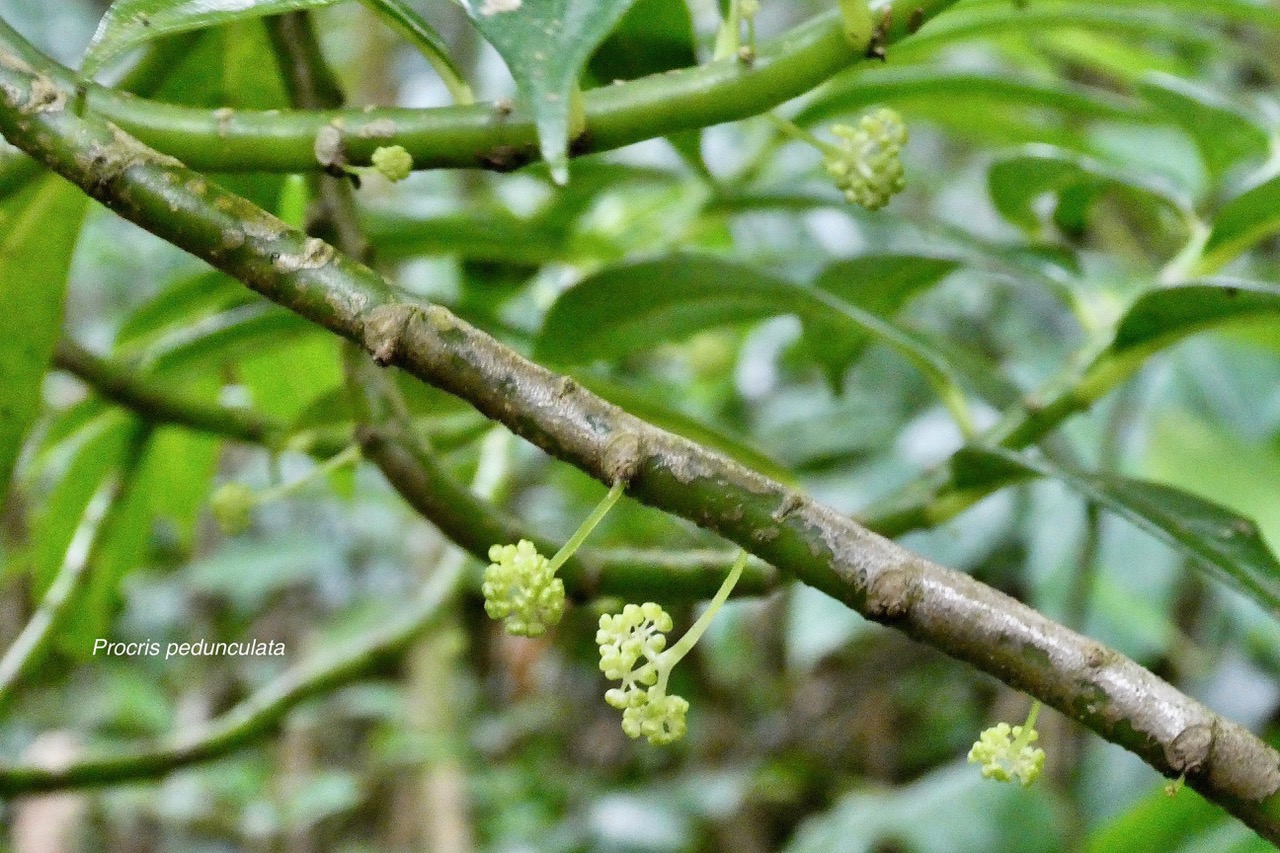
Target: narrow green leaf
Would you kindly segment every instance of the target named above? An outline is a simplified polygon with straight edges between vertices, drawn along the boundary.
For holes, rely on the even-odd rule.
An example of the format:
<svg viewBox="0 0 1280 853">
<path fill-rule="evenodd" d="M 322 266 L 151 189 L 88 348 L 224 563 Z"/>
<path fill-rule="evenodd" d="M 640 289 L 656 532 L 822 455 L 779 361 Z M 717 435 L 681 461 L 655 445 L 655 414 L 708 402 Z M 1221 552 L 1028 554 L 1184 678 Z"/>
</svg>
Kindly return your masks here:
<svg viewBox="0 0 1280 853">
<path fill-rule="evenodd" d="M 789 314 L 799 316 L 812 340 L 809 351 L 821 353 L 830 376 L 832 362 L 823 350 L 834 347 L 839 358 L 847 357 L 846 338 L 866 339 L 867 334 L 895 349 L 919 369 L 966 429 L 968 418 L 958 376 L 949 359 L 923 336 L 822 289 L 805 287 L 754 268 L 709 256 L 679 254 L 605 268 L 563 293 L 548 314 L 535 346 L 535 355 L 547 361 L 572 364 L 615 358 L 668 341 L 678 341 L 707 328 Z M 847 277 L 836 288 L 853 288 Z M 877 261 L 871 258 L 863 269 L 874 269 Z"/>
<path fill-rule="evenodd" d="M 374 210 L 364 216 L 367 233 L 381 260 L 393 261 L 420 256 L 453 255 L 465 260 L 518 265 L 539 266 L 549 262 L 569 259 L 564 222 L 553 227 L 539 219 L 527 220 L 502 210 L 486 212 L 472 211 L 421 217 L 385 210 Z"/>
<path fill-rule="evenodd" d="M 804 126 L 857 112 L 875 104 L 888 104 L 913 111 L 924 110 L 931 116 L 945 121 L 947 111 L 961 104 L 987 112 L 999 106 L 1089 118 L 1132 121 L 1151 115 L 1141 102 L 1106 91 L 1061 81 L 1038 81 L 1002 75 L 931 68 L 889 68 L 860 70 L 855 74 L 843 75 L 821 91 L 793 120 Z"/>
<path fill-rule="evenodd" d="M 1213 577 L 1243 592 L 1272 612 L 1280 615 L 1280 564 L 1263 539 L 1254 522 L 1219 505 L 1176 488 L 1114 475 L 1093 474 L 1068 469 L 1043 459 L 998 448 L 967 447 L 958 453 L 952 463 L 958 485 L 1033 477 L 1047 477 L 1058 480 L 1086 498 L 1123 517 L 1190 558 L 1192 563 Z"/>
<path fill-rule="evenodd" d="M 1142 295 L 1123 316 L 1109 350 L 1109 354 L 1118 355 L 1140 349 L 1145 352 L 1165 347 L 1192 334 L 1235 320 L 1262 315 L 1280 313 L 1280 286 L 1233 280 L 1214 280 L 1152 290 Z"/>
<path fill-rule="evenodd" d="M 0 501 L 5 495 L 23 440 L 40 409 L 42 380 L 61 330 L 64 298 L 71 258 L 86 207 L 86 198 L 74 187 L 56 176 L 39 180 L 0 209 L 0 300 L 4 305 L 4 319 L 0 327 L 0 373 L 5 388 L 0 398 Z"/>
<path fill-rule="evenodd" d="M 339 0 L 116 0 L 103 17 L 88 46 L 82 68 L 84 76 L 92 76 L 108 62 L 142 43 L 162 36 L 211 27 L 246 19 L 316 8 L 332 4 Z"/>
<path fill-rule="evenodd" d="M 1215 271 L 1262 240 L 1280 231 L 1280 177 L 1272 177 L 1228 201 L 1217 214 L 1201 260 L 1196 269 L 1203 272 Z"/>
<path fill-rule="evenodd" d="M 33 523 L 29 553 L 18 558 L 17 564 L 31 574 L 35 594 L 41 595 L 52 581 L 70 543 L 78 521 L 106 476 L 119 464 L 129 437 L 136 428 L 135 422 L 116 411 L 109 411 L 89 424 L 70 440 L 68 449 L 70 457 L 58 472 L 56 484 Z"/>
<path fill-rule="evenodd" d="M 218 271 L 206 271 L 174 281 L 149 300 L 137 307 L 122 323 L 116 337 L 117 347 L 134 350 L 168 332 L 194 324 L 217 313 L 255 301 L 255 295 L 237 281 Z"/>
<path fill-rule="evenodd" d="M 594 51 L 612 31 L 634 0 L 527 0 L 522 4 L 505 0 L 462 0 L 476 26 L 506 62 L 517 85 L 521 103 L 533 116 L 537 127 L 541 153 L 558 184 L 566 182 L 569 139 L 581 132 L 574 114 L 581 112 L 578 78 Z"/>
<path fill-rule="evenodd" d="M 1264 160 L 1270 152 L 1270 136 L 1242 109 L 1221 96 L 1193 85 L 1179 78 L 1161 74 L 1151 74 L 1140 81 L 1137 88 L 1142 97 L 1172 120 L 1193 139 L 1211 176 L 1218 177 L 1238 163 Z"/>
<path fill-rule="evenodd" d="M 1154 14 L 1150 9 L 1112 9 L 1111 4 L 1054 2 L 1050 0 L 1039 0 L 1022 7 L 1011 7 L 1006 3 L 980 4 L 955 10 L 932 21 L 918 34 L 896 46 L 889 57 L 896 60 L 914 61 L 959 41 L 992 37 L 1025 38 L 1029 36 L 1041 37 L 1055 31 L 1095 31 L 1123 37 L 1138 42 L 1149 39 L 1163 40 L 1175 44 L 1206 48 L 1215 47 L 1218 34 L 1203 15 Z"/>
<path fill-rule="evenodd" d="M 1154 217 L 1163 216 L 1184 227 L 1190 216 L 1191 203 L 1180 192 L 1155 177 L 1129 174 L 1082 155 L 1045 145 L 1030 145 L 1015 154 L 999 159 L 990 169 L 988 180 L 992 200 L 999 212 L 1011 222 L 1030 231 L 1036 231 L 1043 225 L 1035 207 L 1037 200 L 1047 195 L 1056 196 L 1054 220 L 1061 226 L 1070 230 L 1080 230 L 1084 224 L 1083 219 L 1093 201 L 1105 192 L 1118 192 L 1149 210 Z"/>
<path fill-rule="evenodd" d="M 677 254 L 657 259 L 610 266 L 590 276 L 562 294 L 549 311 L 534 349 L 536 358 L 563 364 L 587 363 L 594 360 L 612 359 L 665 342 L 679 341 L 708 328 L 803 311 L 803 292 L 796 285 L 752 267 L 709 256 Z"/>
<path fill-rule="evenodd" d="M 843 302 L 882 317 L 891 317 L 916 296 L 935 285 L 959 267 L 959 261 L 948 258 L 898 254 L 871 254 L 839 262 L 825 268 L 814 283 L 817 288 L 834 296 Z M 870 341 L 869 333 L 851 330 L 836 337 L 824 335 L 816 328 L 809 337 L 815 359 L 827 369 L 829 379 L 837 388 L 846 370 L 860 355 Z"/>
</svg>

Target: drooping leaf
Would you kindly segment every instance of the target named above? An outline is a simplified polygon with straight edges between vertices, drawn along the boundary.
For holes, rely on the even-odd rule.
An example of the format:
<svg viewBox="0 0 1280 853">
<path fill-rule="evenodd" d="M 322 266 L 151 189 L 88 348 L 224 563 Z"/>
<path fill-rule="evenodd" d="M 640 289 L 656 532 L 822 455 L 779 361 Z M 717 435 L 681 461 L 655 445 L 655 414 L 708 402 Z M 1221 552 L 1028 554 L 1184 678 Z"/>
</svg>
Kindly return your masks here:
<svg viewBox="0 0 1280 853">
<path fill-rule="evenodd" d="M 947 356 L 921 335 L 823 289 L 798 285 L 755 268 L 709 256 L 677 254 L 661 258 L 606 267 L 565 292 L 553 305 L 535 345 L 536 357 L 564 364 L 578 364 L 603 359 L 612 359 L 665 342 L 678 341 L 707 328 L 783 315 L 797 315 L 813 339 L 809 351 L 818 353 L 830 376 L 837 361 L 850 355 L 844 339 L 865 340 L 868 335 L 889 346 L 913 363 L 962 422 L 967 419 L 959 377 Z M 879 256 L 869 256 L 862 270 L 874 269 Z M 855 287 L 847 276 L 837 288 Z M 939 268 L 921 266 L 920 270 L 937 272 Z"/>
<path fill-rule="evenodd" d="M 211 27 L 246 19 L 316 8 L 334 3 L 339 0 L 116 0 L 103 17 L 88 46 L 82 68 L 84 76 L 92 76 L 108 62 L 142 43 L 162 36 Z"/>
<path fill-rule="evenodd" d="M 1078 119 L 1145 120 L 1154 113 L 1140 101 L 1100 90 L 1059 81 L 1041 81 L 987 73 L 965 72 L 933 68 L 868 68 L 837 78 L 793 118 L 803 126 L 852 115 L 877 104 L 890 105 L 911 120 L 917 117 L 942 125 L 952 134 L 1006 145 L 1045 141 L 1074 148 L 1084 143 Z"/>
<path fill-rule="evenodd" d="M 1123 316 L 1107 353 L 1116 357 L 1140 350 L 1144 353 L 1165 347 L 1187 336 L 1234 320 L 1263 315 L 1280 313 L 1280 286 L 1260 283 L 1220 279 L 1152 290 L 1142 295 Z"/>
<path fill-rule="evenodd" d="M 1138 92 L 1149 102 L 1172 120 L 1192 137 L 1211 176 L 1218 177 L 1238 163 L 1264 160 L 1270 151 L 1270 136 L 1244 110 L 1222 97 L 1178 78 L 1162 74 L 1152 74 L 1139 81 Z"/>
<path fill-rule="evenodd" d="M 958 486 L 1042 476 L 1060 481 L 1068 487 L 1140 527 L 1189 558 L 1197 566 L 1216 579 L 1238 589 L 1274 613 L 1280 614 L 1280 564 L 1251 520 L 1212 502 L 1173 487 L 1120 476 L 1075 471 L 1037 457 L 998 448 L 969 447 L 959 451 L 953 459 L 953 472 Z"/>
<path fill-rule="evenodd" d="M 632 4 L 632 0 L 528 0 L 507 11 L 495 11 L 489 4 L 500 8 L 504 5 L 496 0 L 462 0 L 476 26 L 506 62 L 517 85 L 521 103 L 534 116 L 542 156 L 549 165 L 558 184 L 566 182 L 569 139 L 582 129 L 575 126 L 575 113 L 580 113 L 578 79 L 594 51 L 611 32 Z"/>
<path fill-rule="evenodd" d="M 562 294 L 549 311 L 535 346 L 535 357 L 564 364 L 584 363 L 601 359 L 612 359 L 665 342 L 680 341 L 704 329 L 803 311 L 804 298 L 798 286 L 755 268 L 709 256 L 677 254 L 663 258 L 610 266 L 588 277 Z"/>
<path fill-rule="evenodd" d="M 817 288 L 833 295 L 846 304 L 858 307 L 881 317 L 891 317 L 915 296 L 932 287 L 959 267 L 959 262 L 951 258 L 896 254 L 876 254 L 857 257 L 833 264 L 824 269 L 814 283 Z M 871 339 L 866 332 L 849 331 L 834 338 L 817 331 L 810 338 L 816 359 L 827 368 L 829 379 L 837 386 L 846 369 L 858 358 Z"/>
<path fill-rule="evenodd" d="M 992 200 L 998 211 L 1010 221 L 1030 231 L 1037 231 L 1042 225 L 1035 203 L 1046 195 L 1055 197 L 1054 222 L 1069 232 L 1082 231 L 1089 206 L 1104 193 L 1116 192 L 1138 204 L 1156 218 L 1163 217 L 1171 225 L 1180 225 L 1188 220 L 1191 204 L 1181 193 L 1155 177 L 1129 174 L 1085 156 L 1044 145 L 1030 145 L 1015 154 L 999 159 L 990 169 L 988 182 Z"/>
<path fill-rule="evenodd" d="M 1260 241 L 1280 230 L 1280 177 L 1272 177 L 1231 199 L 1219 210 L 1212 223 L 1212 229 L 1197 269 L 1203 273 L 1212 273 Z"/>
<path fill-rule="evenodd" d="M 257 297 L 238 282 L 221 272 L 207 271 L 175 281 L 153 297 L 136 308 L 122 323 L 117 333 L 117 346 L 130 350 L 135 350 L 169 332 L 200 321 L 219 312 L 256 301 Z"/>
<path fill-rule="evenodd" d="M 86 206 L 86 199 L 77 189 L 60 178 L 49 177 L 35 183 L 0 209 L 0 301 L 4 306 L 4 319 L 0 326 L 0 376 L 4 386 L 0 399 L 0 502 L 4 498 L 24 438 L 40 409 L 42 380 L 62 327 L 63 304 L 71 258 Z"/>
</svg>

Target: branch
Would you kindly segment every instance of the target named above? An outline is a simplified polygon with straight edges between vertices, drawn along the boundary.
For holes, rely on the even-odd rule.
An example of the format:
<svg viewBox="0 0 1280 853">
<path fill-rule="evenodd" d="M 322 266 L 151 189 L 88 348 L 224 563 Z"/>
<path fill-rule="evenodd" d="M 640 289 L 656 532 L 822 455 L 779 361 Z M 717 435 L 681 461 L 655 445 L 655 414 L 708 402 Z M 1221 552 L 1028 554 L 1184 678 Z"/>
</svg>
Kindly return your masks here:
<svg viewBox="0 0 1280 853">
<path fill-rule="evenodd" d="M 188 396 L 177 390 L 156 384 L 154 379 L 140 380 L 128 367 L 97 357 L 65 337 L 57 343 L 53 356 L 53 365 L 80 378 L 107 400 L 132 410 L 149 422 L 160 424 L 174 424 L 248 443 L 278 447 L 288 432 L 282 424 L 275 424 L 248 409 L 225 407 Z"/>
<path fill-rule="evenodd" d="M 87 106 L 150 145 L 203 171 L 301 172 L 320 170 L 313 146 L 320 131 L 340 127 L 346 156 L 354 163 L 365 163 L 378 146 L 400 144 L 413 156 L 416 168 L 484 168 L 506 171 L 531 163 L 539 157 L 534 119 L 520 108 L 510 112 L 493 104 L 422 109 L 396 108 L 259 112 L 187 108 L 131 97 L 89 83 Z M 753 116 L 807 92 L 867 56 L 868 44 L 850 44 L 844 35 L 840 15 L 833 10 L 761 46 L 750 66 L 734 58 L 588 91 L 583 96 L 587 130 L 570 145 L 573 156 L 606 151 L 651 138 Z M 894 0 L 884 17 L 890 24 L 882 40 L 889 45 L 908 35 L 908 30 L 953 5 L 957 0 Z M 63 83 L 71 81 L 70 71 L 46 66 L 45 73 Z M 28 63 L 39 64 L 39 55 L 24 50 L 17 55 Z"/>
<path fill-rule="evenodd" d="M 95 116 L 78 117 L 68 108 L 73 92 L 50 76 L 60 73 L 6 26 L 0 24 L 0 133 L 128 219 L 238 278 L 267 297 L 366 349 L 381 365 L 394 365 L 471 403 L 521 436 L 606 483 L 626 481 L 629 496 L 710 529 L 876 621 L 888 624 L 1041 699 L 1136 754 L 1167 776 L 1186 775 L 1187 783 L 1274 842 L 1280 839 L 1280 755 L 1243 727 L 1217 715 L 1128 658 L 1043 616 L 1033 609 L 969 577 L 923 559 L 810 498 L 683 438 L 659 430 L 516 353 L 439 306 L 402 304 L 389 284 L 369 269 L 294 229 Z"/>
</svg>

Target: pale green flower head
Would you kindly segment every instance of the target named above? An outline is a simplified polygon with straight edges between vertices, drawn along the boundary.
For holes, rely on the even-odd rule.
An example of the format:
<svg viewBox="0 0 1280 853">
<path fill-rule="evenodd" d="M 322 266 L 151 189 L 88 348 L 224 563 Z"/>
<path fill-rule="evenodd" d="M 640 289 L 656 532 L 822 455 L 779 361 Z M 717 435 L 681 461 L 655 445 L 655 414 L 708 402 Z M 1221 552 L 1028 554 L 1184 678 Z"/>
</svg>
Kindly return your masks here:
<svg viewBox="0 0 1280 853">
<path fill-rule="evenodd" d="M 682 697 L 658 692 L 660 688 L 652 687 L 643 694 L 643 700 L 623 709 L 622 728 L 625 734 L 634 739 L 645 736 L 652 745 L 667 745 L 681 739 L 687 731 L 686 720 L 689 703 Z"/>
<path fill-rule="evenodd" d="M 620 614 L 601 616 L 596 637 L 601 656 L 600 669 L 609 680 L 622 680 L 625 686 L 635 680 L 645 678 L 646 670 L 652 671 L 659 656 L 666 646 L 665 632 L 670 631 L 673 625 L 671 617 L 656 603 L 648 602 L 642 605 L 627 604 Z M 636 664 L 643 658 L 646 664 L 639 671 L 635 670 Z"/>
<path fill-rule="evenodd" d="M 252 489 L 240 483 L 227 483 L 215 491 L 210 500 L 210 507 L 215 520 L 224 533 L 231 535 L 241 533 L 248 529 L 252 521 L 252 512 L 258 502 L 258 498 Z"/>
<path fill-rule="evenodd" d="M 642 605 L 627 604 L 621 613 L 601 616 L 596 638 L 600 653 L 600 669 L 608 679 L 620 681 L 622 686 L 608 690 L 605 697 L 610 705 L 623 711 L 622 726 L 624 733 L 633 738 L 645 737 L 653 744 L 666 746 L 685 735 L 688 702 L 681 697 L 666 694 L 666 676 L 676 659 L 664 656 L 667 644 L 665 635 L 673 626 L 672 619 L 659 604 L 648 602 Z"/>
<path fill-rule="evenodd" d="M 408 177 L 413 167 L 413 159 L 406 149 L 399 145 L 379 147 L 372 153 L 371 162 L 374 168 L 391 182 L 398 182 Z"/>
<path fill-rule="evenodd" d="M 559 622 L 565 610 L 566 599 L 563 581 L 556 576 L 547 558 L 540 554 L 530 541 L 521 539 L 516 545 L 493 545 L 489 552 L 491 563 L 484 572 L 482 587 L 486 611 L 491 618 L 504 621 L 505 630 L 514 635 L 536 637 Z"/>
<path fill-rule="evenodd" d="M 904 189 L 906 184 L 900 153 L 908 138 L 907 128 L 898 113 L 888 108 L 879 108 L 863 116 L 855 127 L 841 124 L 832 126 L 830 131 L 840 139 L 839 145 L 829 149 L 824 160 L 825 169 L 849 201 L 873 210 L 884 207 L 894 195 Z"/>
<path fill-rule="evenodd" d="M 983 731 L 968 755 L 968 762 L 980 764 L 982 777 L 1004 782 L 1017 779 L 1024 788 L 1030 786 L 1042 773 L 1046 757 L 1043 750 L 1032 745 L 1040 735 L 1032 726 L 1012 726 L 1003 722 Z"/>
</svg>

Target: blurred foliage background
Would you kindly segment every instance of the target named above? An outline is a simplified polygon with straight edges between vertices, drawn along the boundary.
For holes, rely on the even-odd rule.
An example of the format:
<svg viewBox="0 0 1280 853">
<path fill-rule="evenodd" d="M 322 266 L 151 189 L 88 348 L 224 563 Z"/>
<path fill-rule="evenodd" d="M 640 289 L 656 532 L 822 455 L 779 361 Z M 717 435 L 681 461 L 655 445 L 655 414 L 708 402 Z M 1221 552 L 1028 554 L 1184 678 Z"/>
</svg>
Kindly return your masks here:
<svg viewBox="0 0 1280 853">
<path fill-rule="evenodd" d="M 398 185 L 368 177 L 357 194 L 376 260 L 393 278 L 648 419 L 795 481 L 833 507 L 871 517 L 967 439 L 926 374 L 881 339 L 816 319 L 780 296 L 752 297 L 752 278 L 825 291 L 897 325 L 945 365 L 978 430 L 1107 346 L 1129 307 L 1164 285 L 1196 280 L 1257 293 L 1258 313 L 1172 345 L 1044 443 L 1054 461 L 1173 486 L 1254 520 L 1266 542 L 1280 543 L 1280 383 L 1275 190 L 1238 202 L 1274 175 L 1280 14 L 1264 3 L 1048 0 L 964 0 L 877 62 L 859 64 L 780 112 L 817 134 L 873 105 L 891 105 L 908 120 L 907 190 L 878 213 L 847 205 L 822 171 L 819 154 L 761 117 L 572 160 L 564 187 L 537 164 L 506 176 L 475 171 L 420 172 Z M 251 746 L 158 779 L 6 803 L 7 850 L 826 851 L 1246 851 L 1269 847 L 1189 789 L 1169 798 L 1149 767 L 1049 710 L 1041 717 L 1048 778 L 1028 790 L 982 780 L 963 757 L 982 727 L 1026 714 L 1026 698 L 799 585 L 731 602 L 675 679 L 692 706 L 689 737 L 669 749 L 628 741 L 605 702 L 592 636 L 606 601 L 581 602 L 547 640 L 505 638 L 472 596 L 398 655 L 302 704 Z M 307 476 L 315 460 L 170 426 L 152 427 L 63 372 L 51 371 L 3 509 L 0 637 L 15 638 L 61 563 L 81 516 L 112 476 L 128 479 L 127 499 L 52 650 L 0 715 L 0 754 L 39 762 L 126 748 L 213 719 L 302 659 L 348 646 L 393 618 L 451 547 L 367 465 L 343 469 L 256 510 L 249 531 L 225 536 L 211 520 L 207 499 L 220 483 L 263 489 Z M 1062 479 L 1012 483 L 953 519 L 901 537 L 906 546 L 993 584 L 1137 660 L 1226 716 L 1271 735 L 1279 706 L 1280 631 L 1265 595 L 1245 595 L 1201 572 L 1188 547 L 1093 505 Z M 338 342 L 100 207 L 63 238 L 71 258 L 63 333 L 83 346 L 228 406 L 248 406 L 297 433 L 341 436 L 350 432 Z M 485 453 L 492 501 L 550 539 L 564 539 L 601 496 L 599 485 L 519 441 L 503 442 L 466 406 L 436 393 L 411 392 L 415 416 L 455 476 L 471 482 Z M 148 96 L 206 108 L 277 108 L 289 105 L 262 21 L 247 19 L 167 40 L 180 47 Z M 442 106 L 451 95 L 419 53 L 361 3 L 340 3 L 314 12 L 324 51 L 352 105 Z M 586 87 L 708 60 L 721 16 L 708 0 L 640 0 L 587 66 Z M 48 52 L 75 68 L 107 3 L 0 0 L 0 15 Z M 507 68 L 452 2 L 411 2 L 440 32 L 481 101 L 513 95 Z M 624 500 L 591 541 L 624 548 L 718 548 L 718 540 L 685 523 Z M 284 658 L 93 657 L 96 637 L 128 642 L 262 639 L 286 644 Z M 308 184 L 293 175 L 214 175 L 214 179 L 299 222 Z M 826 9 L 826 3 L 766 0 L 754 26 L 765 39 Z M 9 196 L 0 219 L 12 234 L 30 197 Z M 696 607 L 650 591 L 688 625 Z"/>
</svg>

